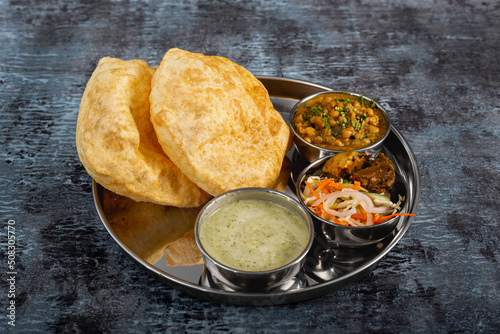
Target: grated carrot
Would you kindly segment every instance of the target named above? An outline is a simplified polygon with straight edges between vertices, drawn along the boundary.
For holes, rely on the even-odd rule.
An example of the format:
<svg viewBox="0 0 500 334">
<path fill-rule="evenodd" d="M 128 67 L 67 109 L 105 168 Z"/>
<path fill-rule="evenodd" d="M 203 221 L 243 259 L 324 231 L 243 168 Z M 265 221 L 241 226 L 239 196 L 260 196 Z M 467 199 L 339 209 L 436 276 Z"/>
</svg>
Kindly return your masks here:
<svg viewBox="0 0 500 334">
<path fill-rule="evenodd" d="M 348 226 L 349 224 L 349 223 L 345 221 L 341 221 L 335 217 L 333 217 L 334 220 L 336 224 L 342 225 L 344 226 Z"/>
<path fill-rule="evenodd" d="M 365 221 L 367 220 L 367 216 L 366 215 L 358 214 L 352 214 L 351 217 L 355 219 L 365 220 Z"/>
<path fill-rule="evenodd" d="M 349 188 L 354 190 L 358 190 L 358 192 L 361 188 L 360 182 L 358 181 L 354 181 L 354 186 L 348 187 Z"/>
<path fill-rule="evenodd" d="M 380 223 L 397 216 L 416 216 L 415 214 L 405 213 L 396 213 L 394 214 L 393 214 L 379 218 L 377 217 L 376 221 L 374 218 L 374 223 Z"/>
<path fill-rule="evenodd" d="M 329 193 L 330 192 L 326 189 L 323 189 L 329 186 L 328 185 L 334 180 L 332 179 L 327 179 L 323 181 L 322 182 L 317 188 L 316 190 L 318 193 L 321 189 L 322 190 L 325 192 Z"/>
<path fill-rule="evenodd" d="M 306 186 L 307 186 L 314 196 L 318 199 L 321 197 L 317 194 L 317 193 L 307 181 L 305 181 Z"/>
<path fill-rule="evenodd" d="M 367 214 L 362 205 L 359 205 L 359 209 L 362 215 L 366 218 L 367 216 Z"/>
</svg>

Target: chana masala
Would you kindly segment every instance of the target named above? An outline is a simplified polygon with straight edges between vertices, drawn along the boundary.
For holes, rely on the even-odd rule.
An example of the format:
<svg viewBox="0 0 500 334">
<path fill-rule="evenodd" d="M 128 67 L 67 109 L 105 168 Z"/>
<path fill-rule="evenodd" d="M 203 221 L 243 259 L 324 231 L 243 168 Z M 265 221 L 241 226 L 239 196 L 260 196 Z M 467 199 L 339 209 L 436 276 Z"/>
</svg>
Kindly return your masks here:
<svg viewBox="0 0 500 334">
<path fill-rule="evenodd" d="M 305 140 L 313 144 L 324 148 L 336 150 L 345 150 L 356 149 L 369 146 L 380 140 L 384 135 L 387 130 L 388 122 L 380 109 L 376 105 L 373 100 L 369 101 L 362 96 L 357 97 L 352 95 L 340 93 L 328 93 L 318 95 L 304 102 L 298 106 L 293 119 L 293 125 L 297 133 Z"/>
</svg>

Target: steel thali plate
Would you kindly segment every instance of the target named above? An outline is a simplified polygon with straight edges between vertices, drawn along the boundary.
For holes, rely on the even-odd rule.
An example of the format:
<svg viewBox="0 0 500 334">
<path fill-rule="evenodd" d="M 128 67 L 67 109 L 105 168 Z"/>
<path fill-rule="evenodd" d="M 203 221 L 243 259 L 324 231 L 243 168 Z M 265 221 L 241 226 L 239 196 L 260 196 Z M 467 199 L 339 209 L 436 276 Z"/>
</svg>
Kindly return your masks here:
<svg viewBox="0 0 500 334">
<path fill-rule="evenodd" d="M 312 247 L 300 276 L 290 284 L 274 290 L 262 292 L 235 291 L 227 288 L 215 281 L 202 265 L 169 267 L 165 262 L 165 255 L 153 264 L 149 263 L 135 253 L 118 235 L 106 217 L 103 199 L 103 188 L 93 181 L 93 196 L 98 214 L 105 227 L 114 240 L 132 260 L 153 277 L 187 294 L 202 300 L 228 304 L 261 306 L 294 303 L 320 297 L 351 283 L 366 274 L 384 258 L 401 239 L 408 229 L 413 217 L 401 216 L 394 232 L 381 242 L 372 247 L 347 251 L 330 247 L 317 239 Z M 420 195 L 420 177 L 416 159 L 408 143 L 400 132 L 391 125 L 391 132 L 385 142 L 382 152 L 393 161 L 397 170 L 405 180 L 408 186 L 408 212 L 416 213 Z M 305 81 L 275 77 L 258 77 L 268 90 L 274 107 L 288 123 L 290 110 L 297 101 L 311 94 L 333 89 Z M 293 149 L 287 154 L 292 161 L 296 160 L 297 153 Z M 294 182 L 290 181 L 288 192 L 293 194 Z M 291 181 L 293 180 L 294 165 L 293 161 Z"/>
</svg>

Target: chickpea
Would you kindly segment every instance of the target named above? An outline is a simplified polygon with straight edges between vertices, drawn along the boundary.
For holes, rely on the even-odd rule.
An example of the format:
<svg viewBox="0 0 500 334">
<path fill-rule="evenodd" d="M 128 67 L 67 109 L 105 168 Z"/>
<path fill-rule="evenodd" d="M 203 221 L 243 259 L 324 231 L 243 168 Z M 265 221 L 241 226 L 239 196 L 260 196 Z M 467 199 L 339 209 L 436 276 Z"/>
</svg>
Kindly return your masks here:
<svg viewBox="0 0 500 334">
<path fill-rule="evenodd" d="M 372 108 L 367 108 L 365 111 L 366 114 L 371 117 L 372 116 L 374 116 L 374 112 Z"/>
<path fill-rule="evenodd" d="M 379 132 L 379 128 L 375 126 L 371 125 L 368 125 L 367 128 L 368 131 L 372 133 L 377 133 Z"/>
<path fill-rule="evenodd" d="M 336 104 L 335 101 L 331 101 L 328 105 L 328 108 L 331 109 L 335 108 Z"/>
<path fill-rule="evenodd" d="M 358 102 L 356 102 L 352 105 L 356 108 L 362 107 L 360 106 L 362 105 Z"/>
<path fill-rule="evenodd" d="M 359 139 L 353 139 L 351 143 L 351 145 L 356 146 L 360 146 L 361 143 Z"/>
<path fill-rule="evenodd" d="M 352 120 L 356 120 L 356 113 L 352 110 L 348 112 L 348 117 Z"/>
<path fill-rule="evenodd" d="M 361 138 L 363 134 L 362 133 L 357 131 L 357 132 L 354 133 L 354 137 L 355 139 L 359 139 Z"/>
<path fill-rule="evenodd" d="M 344 102 L 340 101 L 337 101 L 336 104 L 337 107 L 342 108 L 344 107 Z"/>
<path fill-rule="evenodd" d="M 337 125 L 336 121 L 332 118 L 331 117 L 328 121 L 328 124 L 331 126 L 329 127 L 333 127 Z"/>
<path fill-rule="evenodd" d="M 339 124 L 345 123 L 347 122 L 347 118 L 344 116 L 340 116 L 338 120 Z"/>
<path fill-rule="evenodd" d="M 354 129 L 351 127 L 345 127 L 347 128 L 343 129 L 341 134 L 343 139 L 347 139 L 351 137 L 354 133 Z"/>
<path fill-rule="evenodd" d="M 344 146 L 344 143 L 338 139 L 336 139 L 334 143 L 336 146 Z"/>
<path fill-rule="evenodd" d="M 368 122 L 369 124 L 377 126 L 379 123 L 379 117 L 376 115 L 370 117 Z"/>
<path fill-rule="evenodd" d="M 331 136 L 333 135 L 328 135 L 326 136 L 325 137 L 325 143 L 329 145 L 332 145 L 335 141 L 335 137 Z"/>
<path fill-rule="evenodd" d="M 303 137 L 304 139 L 305 140 L 308 142 L 311 142 L 311 138 L 307 136 Z"/>
<path fill-rule="evenodd" d="M 322 144 L 323 142 L 323 138 L 321 136 L 317 136 L 313 139 L 313 143 L 316 144 Z"/>
<path fill-rule="evenodd" d="M 302 135 L 304 135 L 306 132 L 305 128 L 302 125 L 302 124 L 298 126 L 296 126 L 296 128 L 298 133 Z"/>
<path fill-rule="evenodd" d="M 297 115 L 296 114 L 295 121 L 296 123 L 299 122 L 301 123 L 304 122 L 303 114 L 302 113 Z"/>
<path fill-rule="evenodd" d="M 305 133 L 310 137 L 311 137 L 315 134 L 316 130 L 312 127 L 308 127 L 305 129 Z"/>
<path fill-rule="evenodd" d="M 332 109 L 329 113 L 330 116 L 334 118 L 340 117 L 338 116 L 340 115 L 339 111 L 338 111 L 334 109 Z"/>
<path fill-rule="evenodd" d="M 315 124 L 314 125 L 317 130 L 320 130 L 324 128 L 324 123 L 321 117 L 317 116 L 314 116 L 310 118 L 310 119 L 311 124 Z"/>
</svg>

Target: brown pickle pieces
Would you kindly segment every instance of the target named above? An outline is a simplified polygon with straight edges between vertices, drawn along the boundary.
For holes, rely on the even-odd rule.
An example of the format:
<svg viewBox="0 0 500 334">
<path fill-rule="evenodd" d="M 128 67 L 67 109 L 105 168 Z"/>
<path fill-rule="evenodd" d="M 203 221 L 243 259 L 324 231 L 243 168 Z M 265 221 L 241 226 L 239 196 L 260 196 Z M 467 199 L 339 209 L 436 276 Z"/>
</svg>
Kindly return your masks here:
<svg viewBox="0 0 500 334">
<path fill-rule="evenodd" d="M 391 188 L 395 181 L 395 170 L 393 162 L 382 153 L 375 158 L 370 160 L 368 154 L 352 151 L 345 151 L 337 154 L 328 160 L 322 168 L 322 172 L 336 179 L 342 178 L 360 182 L 361 186 L 370 191 L 377 192 L 386 192 Z"/>
</svg>

